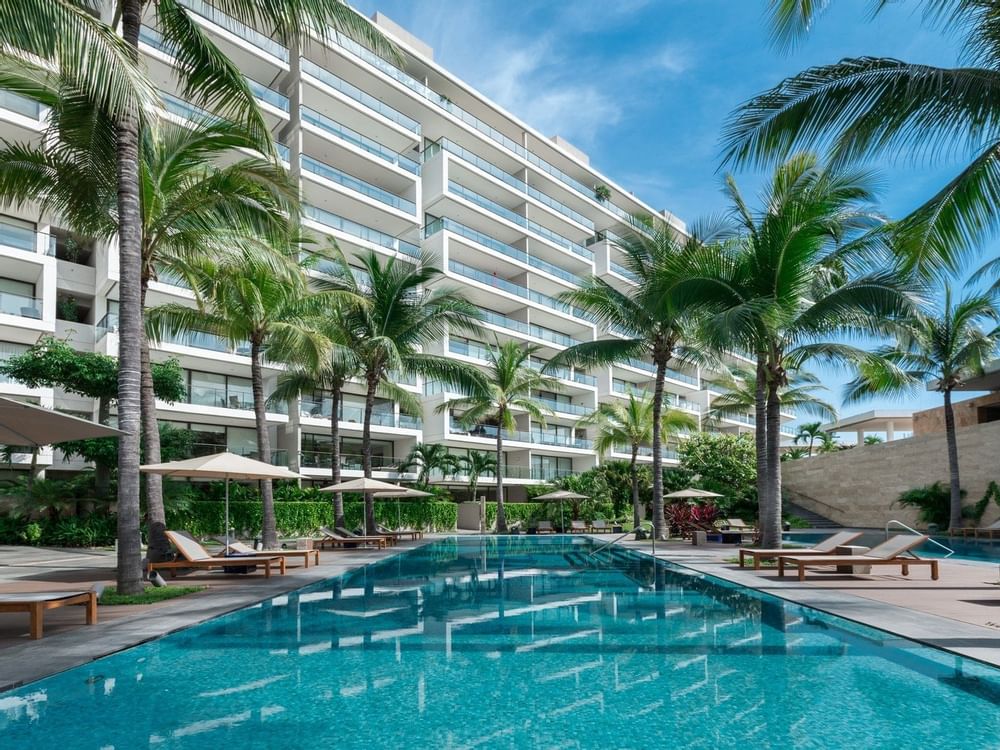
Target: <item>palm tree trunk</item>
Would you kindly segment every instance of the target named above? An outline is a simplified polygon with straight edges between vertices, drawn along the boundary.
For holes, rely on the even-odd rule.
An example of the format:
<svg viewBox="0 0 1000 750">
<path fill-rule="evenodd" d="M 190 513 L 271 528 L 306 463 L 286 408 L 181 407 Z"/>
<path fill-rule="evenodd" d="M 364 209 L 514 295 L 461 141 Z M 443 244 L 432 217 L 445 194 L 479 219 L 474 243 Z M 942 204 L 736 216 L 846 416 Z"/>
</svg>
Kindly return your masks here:
<svg viewBox="0 0 1000 750">
<path fill-rule="evenodd" d="M 949 471 L 950 495 L 950 518 L 949 525 L 950 529 L 960 528 L 962 524 L 962 506 L 960 480 L 960 472 L 954 415 L 950 390 L 944 390 L 944 403 L 945 425 Z"/>
<path fill-rule="evenodd" d="M 379 379 L 376 374 L 369 374 L 367 378 L 367 385 L 362 440 L 363 473 L 366 478 L 371 478 L 372 472 L 371 437 L 371 422 Z M 373 493 L 365 493 L 365 534 L 373 533 L 376 527 Z"/>
<path fill-rule="evenodd" d="M 138 120 L 133 116 L 126 116 L 117 121 L 117 204 L 119 220 L 119 332 L 118 427 L 123 433 L 119 439 L 117 523 L 117 592 L 124 594 L 137 594 L 143 590 L 141 555 L 140 520 L 140 354 L 142 327 L 142 315 L 140 295 L 141 259 L 141 229 L 139 195 L 139 143 Z M 142 0 L 121 0 L 123 38 L 134 61 L 138 62 L 138 40 L 141 24 Z"/>
<path fill-rule="evenodd" d="M 251 339 L 251 372 L 258 454 L 257 459 L 265 463 L 271 463 L 271 452 L 266 417 L 262 361 L 263 355 L 261 342 L 256 339 Z M 278 544 L 272 482 L 264 479 L 261 483 L 262 511 L 262 541 L 265 549 L 275 549 Z"/>
<path fill-rule="evenodd" d="M 639 501 L 639 487 L 637 469 L 638 444 L 634 444 L 632 448 L 630 467 L 631 483 L 631 489 L 633 509 L 633 528 L 637 530 L 641 522 L 641 517 Z"/>
<path fill-rule="evenodd" d="M 144 446 L 144 455 L 146 463 L 158 463 L 162 460 L 158 422 L 156 416 L 156 401 L 152 375 L 149 342 L 143 327 L 140 343 L 140 389 L 141 415 Z M 166 523 L 162 489 L 162 475 L 149 473 L 145 475 L 147 520 L 148 528 L 148 545 L 147 554 L 150 561 L 159 562 L 167 559 L 170 552 L 170 544 L 165 534 Z M 145 310 L 148 281 L 144 273 L 141 279 L 140 295 L 141 307 Z"/>
<path fill-rule="evenodd" d="M 779 548 L 781 544 L 781 518 L 782 514 L 780 444 L 780 409 L 779 384 L 776 378 L 770 378 L 768 385 L 767 410 L 767 443 L 768 497 L 763 509 L 764 513 L 760 520 L 761 544 L 764 548 Z"/>
<path fill-rule="evenodd" d="M 653 532 L 657 541 L 666 539 L 664 508 L 662 465 L 662 406 L 667 358 L 660 357 L 656 363 L 656 379 L 653 398 L 653 433 L 652 444 L 653 453 L 652 476 L 653 512 Z"/>
<path fill-rule="evenodd" d="M 503 420 L 505 415 L 501 412 L 499 417 L 497 429 L 496 452 L 496 461 L 497 465 L 496 474 L 496 494 L 497 498 L 496 533 L 506 533 L 507 529 L 503 493 L 503 445 L 502 428 Z"/>
<path fill-rule="evenodd" d="M 762 524 L 767 512 L 766 507 L 770 495 L 769 490 L 769 468 L 767 404 L 767 377 L 766 364 L 763 356 L 759 356 L 757 362 L 755 392 L 755 438 L 758 504 L 758 523 Z"/>
<path fill-rule="evenodd" d="M 339 425 L 340 404 L 342 399 L 342 392 L 340 384 L 334 384 L 331 393 L 331 402 L 332 406 L 330 427 L 331 449 L 331 478 L 333 485 L 341 482 L 341 467 Z M 343 502 L 343 493 L 335 492 L 333 498 L 333 503 L 334 527 L 346 527 Z"/>
</svg>

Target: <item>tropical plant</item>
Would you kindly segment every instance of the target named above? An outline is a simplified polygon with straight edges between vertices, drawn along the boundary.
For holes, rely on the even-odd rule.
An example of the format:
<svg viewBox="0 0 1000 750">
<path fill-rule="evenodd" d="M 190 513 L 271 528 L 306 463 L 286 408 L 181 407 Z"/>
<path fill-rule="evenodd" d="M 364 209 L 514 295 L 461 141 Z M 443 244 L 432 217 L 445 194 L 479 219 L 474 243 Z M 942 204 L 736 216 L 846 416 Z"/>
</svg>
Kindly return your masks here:
<svg viewBox="0 0 1000 750">
<path fill-rule="evenodd" d="M 757 359 L 755 401 L 759 512 L 758 520 L 764 546 L 779 546 L 781 539 L 781 394 L 791 383 L 790 376 L 814 360 L 850 365 L 870 359 L 870 355 L 844 340 L 880 333 L 888 321 L 910 308 L 905 278 L 894 264 L 881 219 L 872 212 L 871 174 L 822 167 L 813 155 L 799 154 L 778 168 L 761 197 L 761 209 L 751 211 L 731 176 L 726 181 L 734 220 L 741 226 L 741 238 L 723 248 L 718 278 L 692 278 L 683 293 L 720 301 L 725 309 L 705 321 L 702 333 L 716 348 L 737 348 L 752 351 Z"/>
<path fill-rule="evenodd" d="M 818 450 L 819 454 L 829 454 L 839 452 L 844 447 L 839 442 L 839 437 L 833 433 L 829 432 L 822 432 L 819 437 L 820 442 Z"/>
<path fill-rule="evenodd" d="M 662 464 L 662 419 L 666 373 L 670 364 L 701 359 L 701 354 L 695 344 L 696 314 L 706 307 L 698 295 L 676 295 L 675 286 L 694 275 L 701 277 L 707 273 L 706 265 L 714 269 L 714 251 L 706 244 L 715 234 L 696 230 L 690 235 L 680 236 L 662 220 L 651 220 L 620 242 L 625 267 L 637 283 L 624 292 L 595 275 L 583 280 L 580 288 L 561 296 L 566 303 L 585 310 L 603 327 L 616 334 L 610 337 L 574 345 L 551 359 L 547 365 L 550 369 L 566 364 L 603 365 L 649 356 L 655 369 L 653 400 L 653 521 L 656 538 L 664 538 Z"/>
<path fill-rule="evenodd" d="M 869 435 L 864 437 L 863 445 L 877 445 L 883 443 L 884 441 L 882 437 L 877 435 Z"/>
<path fill-rule="evenodd" d="M 323 269 L 344 288 L 354 294 L 356 300 L 344 314 L 352 338 L 354 355 L 362 365 L 361 377 L 366 391 L 362 438 L 362 463 L 365 477 L 372 477 L 371 423 L 377 394 L 381 393 L 394 399 L 407 413 L 421 413 L 422 406 L 415 396 L 395 383 L 399 376 L 418 376 L 456 386 L 464 393 L 482 382 L 482 375 L 470 365 L 423 352 L 423 347 L 441 339 L 449 332 L 478 332 L 480 311 L 455 288 L 443 284 L 428 285 L 439 280 L 443 273 L 433 264 L 433 257 L 425 254 L 416 259 L 381 258 L 375 252 L 369 252 L 357 257 L 364 273 L 356 277 L 343 256 L 333 260 Z M 372 494 L 366 493 L 365 530 L 375 529 L 374 502 Z"/>
<path fill-rule="evenodd" d="M 629 393 L 627 402 L 602 402 L 594 412 L 579 422 L 579 426 L 596 425 L 597 431 L 593 447 L 603 456 L 617 448 L 627 449 L 630 454 L 631 493 L 633 510 L 633 528 L 638 529 L 642 518 L 639 491 L 639 480 L 637 468 L 639 448 L 651 444 L 653 435 L 653 404 L 651 398 L 641 398 Z M 680 410 L 666 409 L 661 416 L 661 435 L 668 436 L 698 429 L 698 421 L 694 416 Z"/>
<path fill-rule="evenodd" d="M 956 300 L 950 287 L 945 284 L 940 304 L 928 303 L 909 315 L 893 321 L 891 331 L 895 340 L 893 344 L 876 350 L 876 355 L 862 367 L 857 378 L 845 386 L 845 402 L 854 402 L 877 395 L 915 393 L 929 383 L 943 397 L 951 498 L 950 529 L 962 526 L 962 512 L 958 452 L 952 394 L 967 379 L 982 373 L 984 365 L 993 357 L 1000 342 L 1000 312 L 989 295 L 973 294 Z"/>
<path fill-rule="evenodd" d="M 725 154 L 728 162 L 760 166 L 766 162 L 782 160 L 800 149 L 829 148 L 832 162 L 882 157 L 887 153 L 923 164 L 927 158 L 942 158 L 942 154 L 975 155 L 970 163 L 899 224 L 898 244 L 918 266 L 956 268 L 964 254 L 972 252 L 997 228 L 996 196 L 1000 193 L 1000 134 L 1000 97 L 991 86 L 1000 72 L 1000 57 L 995 10 L 991 3 L 974 0 L 930 0 L 925 3 L 924 20 L 957 36 L 963 42 L 962 67 L 941 67 L 880 57 L 845 58 L 835 63 L 808 68 L 744 103 L 731 115 L 724 129 Z M 771 0 L 773 37 L 782 44 L 791 44 L 804 36 L 829 3 L 794 0 Z M 872 2 L 875 14 L 891 3 Z"/>
<path fill-rule="evenodd" d="M 787 448 L 782 452 L 780 460 L 782 461 L 795 460 L 811 456 L 811 452 L 805 448 L 799 447 Z"/>
<path fill-rule="evenodd" d="M 271 450 L 266 415 L 266 401 L 264 393 L 264 357 L 275 363 L 311 350 L 308 361 L 318 362 L 324 359 L 329 342 L 314 326 L 318 315 L 341 297 L 351 295 L 340 291 L 310 292 L 308 278 L 299 265 L 299 243 L 293 242 L 258 257 L 225 257 L 221 259 L 204 259 L 190 264 L 190 276 L 198 305 L 197 309 L 173 302 L 149 310 L 148 317 L 148 335 L 156 341 L 165 331 L 175 335 L 183 331 L 200 332 L 218 336 L 232 347 L 249 344 L 252 388 L 257 439 L 257 460 L 271 463 Z M 275 547 L 277 540 L 271 481 L 265 479 L 262 483 L 263 524 L 262 535 L 265 547 Z M 276 266 L 275 258 L 285 262 Z"/>
<path fill-rule="evenodd" d="M 504 432 L 517 430 L 515 412 L 525 412 L 531 420 L 545 427 L 545 417 L 553 413 L 535 394 L 539 390 L 553 391 L 561 388 L 557 380 L 530 367 L 531 357 L 539 351 L 539 346 L 520 344 L 514 341 L 508 341 L 489 349 L 486 377 L 474 381 L 468 395 L 447 400 L 437 407 L 438 413 L 462 412 L 454 418 L 464 427 L 469 428 L 489 422 L 495 425 L 496 454 L 496 498 L 497 506 L 496 529 L 499 534 L 507 531 L 503 491 L 504 459 L 503 450 Z"/>
<path fill-rule="evenodd" d="M 403 460 L 400 466 L 400 471 L 408 471 L 415 467 L 417 468 L 417 476 L 416 481 L 418 485 L 426 486 L 433 472 L 439 472 L 446 477 L 456 471 L 459 466 L 458 457 L 450 453 L 446 445 L 440 444 L 417 443 L 416 445 Z"/>
<path fill-rule="evenodd" d="M 952 510 L 952 503 L 951 490 L 940 482 L 936 482 L 930 485 L 909 490 L 901 494 L 895 502 L 904 507 L 916 508 L 918 512 L 918 520 L 927 524 L 933 524 L 941 528 L 958 528 L 951 520 Z M 959 498 L 964 497 L 965 492 L 961 489 Z"/>
<path fill-rule="evenodd" d="M 803 443 L 807 443 L 807 456 L 812 456 L 814 447 L 817 440 L 821 440 L 825 432 L 822 428 L 822 422 L 811 422 L 800 425 L 793 441 L 796 445 Z"/>
<path fill-rule="evenodd" d="M 495 455 L 484 451 L 471 450 L 467 455 L 459 457 L 459 470 L 468 477 L 471 500 L 476 501 L 479 480 L 483 475 L 495 473 L 497 465 Z"/>
</svg>

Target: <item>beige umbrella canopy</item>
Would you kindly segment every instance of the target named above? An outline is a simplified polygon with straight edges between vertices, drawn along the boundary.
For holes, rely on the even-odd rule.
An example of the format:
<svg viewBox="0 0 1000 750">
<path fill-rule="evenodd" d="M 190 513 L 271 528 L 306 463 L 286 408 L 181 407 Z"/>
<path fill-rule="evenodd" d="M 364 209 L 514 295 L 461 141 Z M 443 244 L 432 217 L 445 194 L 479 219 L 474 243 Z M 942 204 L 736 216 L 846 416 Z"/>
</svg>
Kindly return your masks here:
<svg viewBox="0 0 1000 750">
<path fill-rule="evenodd" d="M 300 479 L 299 475 L 284 467 L 276 466 L 227 452 L 165 463 L 151 464 L 140 466 L 140 471 L 168 476 L 225 480 L 225 527 L 226 555 L 229 551 L 229 483 L 231 479 L 257 480 L 266 479 Z"/>
<path fill-rule="evenodd" d="M 372 493 L 383 493 L 382 497 L 394 497 L 406 492 L 408 488 L 399 485 L 368 478 L 359 478 L 320 488 L 319 492 L 349 492 Z"/>
<path fill-rule="evenodd" d="M 565 526 L 563 508 L 563 500 L 589 499 L 589 496 L 567 490 L 558 490 L 536 496 L 534 500 L 549 501 L 559 501 L 560 509 L 561 525 L 565 531 Z"/>
<path fill-rule="evenodd" d="M 119 430 L 87 420 L 68 415 L 38 406 L 6 398 L 0 398 L 0 444 L 11 446 L 24 446 L 37 447 L 65 441 L 107 437 L 116 437 L 124 434 Z"/>
<path fill-rule="evenodd" d="M 705 490 L 693 488 L 681 490 L 666 494 L 665 497 L 679 499 L 703 499 L 724 497 L 721 494 Z"/>
</svg>

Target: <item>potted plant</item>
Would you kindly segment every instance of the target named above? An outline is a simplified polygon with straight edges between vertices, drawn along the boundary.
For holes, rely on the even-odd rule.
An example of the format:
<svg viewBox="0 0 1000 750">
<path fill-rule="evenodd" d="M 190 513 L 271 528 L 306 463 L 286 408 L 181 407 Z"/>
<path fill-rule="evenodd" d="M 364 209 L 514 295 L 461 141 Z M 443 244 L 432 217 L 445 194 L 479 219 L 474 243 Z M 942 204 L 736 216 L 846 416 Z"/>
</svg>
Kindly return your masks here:
<svg viewBox="0 0 1000 750">
<path fill-rule="evenodd" d="M 79 322 L 79 313 L 78 304 L 73 295 L 65 298 L 58 300 L 57 304 L 58 316 L 61 320 L 72 322 Z"/>
<path fill-rule="evenodd" d="M 611 199 L 612 194 L 609 188 L 605 185 L 601 184 L 596 186 L 594 190 L 595 199 L 601 202 L 606 202 Z"/>
</svg>

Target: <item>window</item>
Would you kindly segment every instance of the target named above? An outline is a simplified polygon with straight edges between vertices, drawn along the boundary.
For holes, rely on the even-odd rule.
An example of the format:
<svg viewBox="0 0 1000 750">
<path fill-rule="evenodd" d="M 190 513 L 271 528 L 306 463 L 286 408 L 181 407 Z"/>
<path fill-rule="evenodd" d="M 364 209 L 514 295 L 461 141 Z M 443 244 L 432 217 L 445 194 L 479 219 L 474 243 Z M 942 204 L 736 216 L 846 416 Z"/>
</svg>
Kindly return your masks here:
<svg viewBox="0 0 1000 750">
<path fill-rule="evenodd" d="M 4 363 L 9 359 L 14 356 L 24 353 L 29 347 L 25 344 L 10 342 L 0 342 L 0 363 Z M 0 383 L 11 383 L 16 382 L 9 376 L 0 373 Z"/>
<path fill-rule="evenodd" d="M 188 403 L 200 405 L 243 410 L 253 410 L 253 404 L 252 381 L 247 378 L 195 371 L 188 371 Z"/>
<path fill-rule="evenodd" d="M 33 283 L 4 278 L 0 278 L 0 312 L 20 316 L 41 319 L 41 303 L 35 299 L 35 287 Z"/>
<path fill-rule="evenodd" d="M 542 455 L 532 455 L 532 479 L 545 481 L 572 474 L 572 459 L 568 457 L 562 457 Z"/>
</svg>

